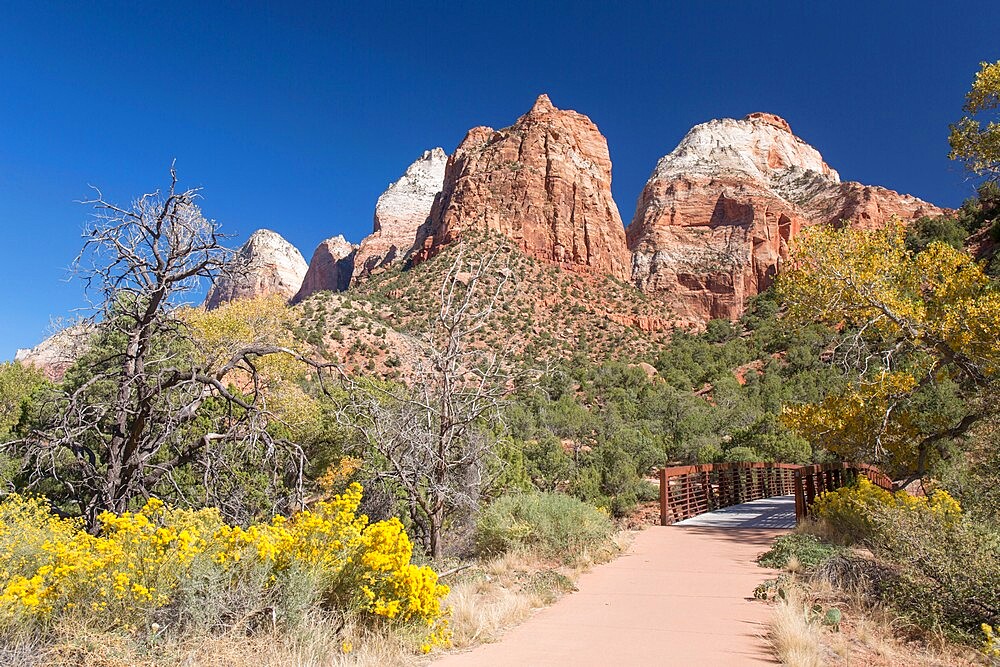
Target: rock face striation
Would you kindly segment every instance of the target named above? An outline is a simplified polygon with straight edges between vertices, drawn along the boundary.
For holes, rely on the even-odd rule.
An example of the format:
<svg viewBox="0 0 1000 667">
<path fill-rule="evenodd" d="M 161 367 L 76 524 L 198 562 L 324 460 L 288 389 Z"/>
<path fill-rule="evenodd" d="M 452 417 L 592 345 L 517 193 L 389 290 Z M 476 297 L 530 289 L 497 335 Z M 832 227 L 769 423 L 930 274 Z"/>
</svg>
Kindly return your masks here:
<svg viewBox="0 0 1000 667">
<path fill-rule="evenodd" d="M 738 318 L 746 299 L 767 288 L 788 252 L 791 239 L 805 226 L 819 224 L 880 225 L 895 215 L 904 220 L 945 214 L 944 210 L 916 198 L 879 187 L 840 181 L 839 174 L 824 162 L 819 152 L 794 135 L 788 123 L 774 114 L 754 113 L 741 120 L 717 119 L 692 128 L 673 152 L 660 160 L 640 196 L 634 217 L 625 234 L 632 254 L 632 281 L 641 289 L 661 295 L 671 303 L 680 319 L 695 323 L 714 318 Z"/>
<path fill-rule="evenodd" d="M 401 178 L 390 185 L 376 202 L 373 233 L 362 241 L 354 261 L 354 282 L 362 281 L 382 269 L 407 257 L 413 249 L 419 229 L 428 219 L 436 197 L 442 190 L 448 157 L 442 148 L 436 148 L 424 152 L 422 156 L 409 166 Z"/>
<path fill-rule="evenodd" d="M 629 273 L 629 259 L 621 217 L 611 194 L 611 164 L 606 139 L 586 115 L 554 108 L 546 94 L 539 96 L 533 107 L 510 127 L 498 131 L 484 126 L 471 129 L 448 161 L 442 191 L 436 199 L 427 224 L 417 236 L 416 261 L 432 256 L 467 230 L 498 232 L 514 240 L 529 256 L 556 263 L 571 269 L 600 272 L 627 281 Z"/>
<path fill-rule="evenodd" d="M 300 252 L 280 235 L 270 230 L 262 229 L 253 233 L 239 251 L 236 259 L 239 276 L 219 278 L 208 292 L 205 303 L 206 307 L 210 309 L 234 300 L 272 294 L 278 294 L 290 300 L 298 291 L 309 268 Z"/>
<path fill-rule="evenodd" d="M 336 291 L 345 291 L 350 285 L 354 268 L 354 261 L 358 246 L 348 242 L 341 234 L 322 241 L 315 250 L 300 288 L 291 301 L 295 303 L 316 292 L 325 290 Z"/>
</svg>

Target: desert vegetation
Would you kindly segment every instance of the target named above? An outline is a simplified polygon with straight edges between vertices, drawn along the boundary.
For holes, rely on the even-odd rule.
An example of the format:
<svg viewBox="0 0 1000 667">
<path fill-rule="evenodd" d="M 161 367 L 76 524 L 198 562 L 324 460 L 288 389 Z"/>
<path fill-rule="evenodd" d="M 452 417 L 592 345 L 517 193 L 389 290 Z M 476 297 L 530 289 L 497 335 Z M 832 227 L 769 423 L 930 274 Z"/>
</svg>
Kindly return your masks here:
<svg viewBox="0 0 1000 667">
<path fill-rule="evenodd" d="M 73 363 L 56 380 L 20 363 L 0 364 L 0 662 L 10 664 L 392 664 L 417 662 L 424 654 L 495 639 L 504 628 L 571 589 L 579 571 L 620 551 L 622 523 L 657 495 L 652 476 L 663 465 L 733 461 L 820 462 L 853 459 L 877 464 L 910 490 L 891 494 L 864 481 L 818 498 L 813 520 L 777 542 L 760 563 L 785 571 L 756 592 L 779 603 L 772 640 L 787 664 L 831 664 L 851 653 L 834 635 L 867 632 L 866 650 L 894 660 L 903 634 L 935 665 L 1000 653 L 1000 464 L 997 443 L 1000 300 L 996 254 L 1000 207 L 995 126 L 968 117 L 952 128 L 953 153 L 984 179 L 973 197 L 951 215 L 861 229 L 820 225 L 801 232 L 774 287 L 751 299 L 741 317 L 685 328 L 661 298 L 611 277 L 567 271 L 524 254 L 501 236 L 471 233 L 416 266 L 397 264 L 344 293 L 318 292 L 293 306 L 273 295 L 235 301 L 210 310 L 188 303 L 207 283 L 245 270 L 200 206 L 198 190 L 183 190 L 173 169 L 168 186 L 121 206 L 96 193 L 76 269 L 93 307 Z M 972 116 L 996 110 L 998 64 L 986 64 L 966 104 Z"/>
</svg>

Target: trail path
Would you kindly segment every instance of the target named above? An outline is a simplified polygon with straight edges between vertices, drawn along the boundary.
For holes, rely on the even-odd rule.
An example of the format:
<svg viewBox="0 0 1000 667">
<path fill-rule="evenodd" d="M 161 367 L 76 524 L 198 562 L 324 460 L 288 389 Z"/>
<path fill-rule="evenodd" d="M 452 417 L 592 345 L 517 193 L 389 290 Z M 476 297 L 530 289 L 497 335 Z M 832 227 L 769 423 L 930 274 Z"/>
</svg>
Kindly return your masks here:
<svg viewBox="0 0 1000 667">
<path fill-rule="evenodd" d="M 581 576 L 577 583 L 578 589 L 506 633 L 498 643 L 484 645 L 467 652 L 449 655 L 433 664 L 442 667 L 558 666 L 563 667 L 654 665 L 712 667 L 775 664 L 764 638 L 771 608 L 752 598 L 753 589 L 771 573 L 757 566 L 754 559 L 769 547 L 774 537 L 794 526 L 794 500 L 790 496 L 761 500 L 702 515 L 668 527 L 652 527 L 638 533 L 626 554 Z"/>
</svg>

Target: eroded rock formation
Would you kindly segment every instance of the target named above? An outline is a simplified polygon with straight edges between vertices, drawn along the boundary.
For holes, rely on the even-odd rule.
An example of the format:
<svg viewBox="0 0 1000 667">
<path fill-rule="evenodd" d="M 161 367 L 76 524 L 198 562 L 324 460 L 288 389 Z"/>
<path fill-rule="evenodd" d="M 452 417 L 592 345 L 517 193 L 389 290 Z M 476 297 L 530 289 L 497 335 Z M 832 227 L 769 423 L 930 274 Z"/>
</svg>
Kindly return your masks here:
<svg viewBox="0 0 1000 667">
<path fill-rule="evenodd" d="M 253 233 L 239 251 L 236 261 L 238 265 L 233 277 L 220 278 L 210 289 L 206 297 L 205 306 L 210 309 L 237 299 L 274 294 L 290 299 L 296 294 L 301 286 L 308 267 L 300 252 L 280 235 L 270 230 L 262 229 Z"/>
<path fill-rule="evenodd" d="M 345 291 L 349 286 L 353 275 L 355 258 L 358 247 L 348 242 L 341 234 L 323 241 L 315 250 L 299 289 L 292 302 L 297 302 L 313 293 L 324 290 L 335 291 Z"/>
<path fill-rule="evenodd" d="M 33 348 L 16 350 L 15 361 L 38 369 L 51 381 L 60 382 L 71 365 L 77 361 L 90 347 L 95 328 L 93 324 L 82 322 L 65 327 Z"/>
<path fill-rule="evenodd" d="M 440 147 L 425 152 L 406 169 L 405 173 L 380 196 L 375 207 L 373 232 L 357 245 L 352 245 L 340 235 L 323 241 L 315 251 L 300 289 L 292 301 L 297 302 L 318 291 L 342 291 L 409 257 L 414 248 L 418 230 L 427 220 L 436 196 L 442 189 L 447 156 Z"/>
<path fill-rule="evenodd" d="M 442 192 L 435 201 L 427 226 L 418 237 L 417 261 L 433 255 L 445 245 L 456 240 L 464 230 L 499 232 L 514 240 L 528 255 L 573 269 L 599 272 L 625 280 L 629 274 L 629 260 L 621 217 L 611 194 L 611 164 L 606 140 L 589 118 L 577 112 L 555 109 L 546 95 L 541 95 L 529 111 L 507 129 L 472 128 L 448 161 Z"/>
<path fill-rule="evenodd" d="M 401 178 L 390 185 L 376 202 L 373 233 L 362 241 L 354 260 L 354 281 L 359 282 L 382 269 L 406 258 L 413 248 L 419 228 L 428 220 L 436 196 L 442 189 L 448 157 L 440 147 L 424 152 L 422 156 L 409 166 Z"/>
<path fill-rule="evenodd" d="M 665 296 L 680 317 L 696 324 L 712 318 L 736 318 L 742 313 L 745 300 L 769 286 L 783 259 L 787 257 L 790 240 L 806 225 L 846 222 L 866 226 L 878 225 L 895 216 L 905 220 L 942 214 L 946 211 L 911 196 L 878 187 L 840 181 L 839 175 L 824 162 L 819 152 L 794 135 L 786 121 L 772 114 L 754 113 L 741 120 L 727 119 L 709 121 L 692 129 L 674 151 L 660 160 L 641 194 L 634 217 L 627 230 L 628 247 L 632 252 L 632 280 L 642 289 Z"/>
</svg>

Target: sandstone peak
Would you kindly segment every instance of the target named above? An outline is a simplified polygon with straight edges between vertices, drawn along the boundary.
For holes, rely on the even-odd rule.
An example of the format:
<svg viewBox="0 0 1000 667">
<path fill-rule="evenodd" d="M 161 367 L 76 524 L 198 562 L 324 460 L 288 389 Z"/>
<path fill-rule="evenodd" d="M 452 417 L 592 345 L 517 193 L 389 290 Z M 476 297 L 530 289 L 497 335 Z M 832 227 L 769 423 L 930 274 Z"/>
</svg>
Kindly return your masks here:
<svg viewBox="0 0 1000 667">
<path fill-rule="evenodd" d="M 438 147 L 423 152 L 419 158 L 409 165 L 401 177 L 389 185 L 376 202 L 373 231 L 378 232 L 386 228 L 398 233 L 396 228 L 411 229 L 415 235 L 416 226 L 425 222 L 434 198 L 441 189 L 448 157 L 442 148 Z"/>
<path fill-rule="evenodd" d="M 331 247 L 346 248 L 352 248 L 356 246 L 347 241 L 345 237 L 342 235 L 336 235 L 325 240 L 321 243 Z"/>
<path fill-rule="evenodd" d="M 308 267 L 300 252 L 279 234 L 268 229 L 261 229 L 254 232 L 239 250 L 231 268 L 233 275 L 220 278 L 210 289 L 206 297 L 205 306 L 210 309 L 233 300 L 271 294 L 277 294 L 287 298 L 294 296 L 299 289 Z"/>
<path fill-rule="evenodd" d="M 483 126 L 471 129 L 448 162 L 442 191 L 435 202 L 415 255 L 418 261 L 437 253 L 468 229 L 501 233 L 516 242 L 528 255 L 574 269 L 600 272 L 623 279 L 628 277 L 628 257 L 620 215 L 611 194 L 611 163 L 606 140 L 591 120 L 578 112 L 556 109 L 546 95 L 539 96 L 530 110 L 509 127 L 498 131 Z"/>
<path fill-rule="evenodd" d="M 907 221 L 921 216 L 942 215 L 946 211 L 908 195 L 903 195 L 884 188 L 840 181 L 838 173 L 826 164 L 817 150 L 794 135 L 785 119 L 766 113 L 754 113 L 741 120 L 728 119 L 714 120 L 695 126 L 672 152 L 660 160 L 640 196 L 635 215 L 626 232 L 632 255 L 632 279 L 639 288 L 661 294 L 672 302 L 677 314 L 694 322 L 717 318 L 738 318 L 746 299 L 767 288 L 787 255 L 792 238 L 807 225 L 846 223 L 866 227 L 881 225 L 893 216 Z"/>
<path fill-rule="evenodd" d="M 352 282 L 362 282 L 374 273 L 403 260 L 411 254 L 417 241 L 418 231 L 427 221 L 436 197 L 442 190 L 448 157 L 442 148 L 437 147 L 426 151 L 406 169 L 403 175 L 389 186 L 378 199 L 374 211 L 373 233 L 362 241 L 352 259 Z"/>
<path fill-rule="evenodd" d="M 301 283 L 301 287 L 292 299 L 294 304 L 312 293 L 325 290 L 336 291 L 342 291 L 348 289 L 353 273 L 353 259 L 358 246 L 350 243 L 341 235 L 324 240 L 320 243 L 314 252 L 306 273 Z"/>
<path fill-rule="evenodd" d="M 792 131 L 788 122 L 783 118 L 775 114 L 763 112 L 755 112 L 747 115 L 744 119 L 746 121 L 758 121 L 772 126 L 791 134 Z"/>
<path fill-rule="evenodd" d="M 552 112 L 556 110 L 551 101 L 548 95 L 543 93 L 539 95 L 528 113 L 532 115 L 537 115 Z"/>
<path fill-rule="evenodd" d="M 653 177 L 662 177 L 686 174 L 720 175 L 728 173 L 737 173 L 755 180 L 766 181 L 791 169 L 816 173 L 834 182 L 839 182 L 839 174 L 825 163 L 820 152 L 792 133 L 787 122 L 774 114 L 754 113 L 741 120 L 727 118 L 708 121 L 692 128 L 672 152 L 660 160 Z"/>
</svg>

